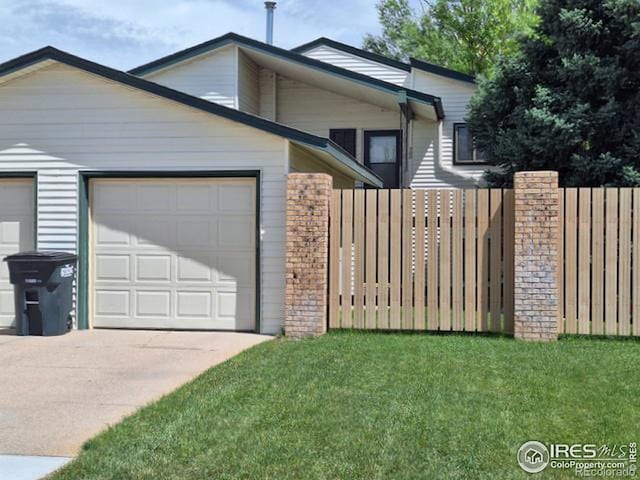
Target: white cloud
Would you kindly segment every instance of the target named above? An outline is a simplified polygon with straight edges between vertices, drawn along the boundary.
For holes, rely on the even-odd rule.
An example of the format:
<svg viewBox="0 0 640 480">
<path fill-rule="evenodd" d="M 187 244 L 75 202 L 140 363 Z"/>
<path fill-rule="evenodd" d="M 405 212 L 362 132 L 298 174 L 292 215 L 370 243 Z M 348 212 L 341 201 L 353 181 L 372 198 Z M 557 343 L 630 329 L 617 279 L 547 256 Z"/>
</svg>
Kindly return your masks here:
<svg viewBox="0 0 640 480">
<path fill-rule="evenodd" d="M 182 48 L 187 47 L 231 31 L 261 40 L 265 30 L 265 12 L 262 0 L 114 0 L 107 1 L 77 0 L 0 0 L 0 21 L 4 27 L 0 33 L 0 60 L 3 61 L 49 44 L 87 58 L 118 68 L 127 69 Z M 275 17 L 275 44 L 289 48 L 324 35 L 359 47 L 364 33 L 379 31 L 374 0 L 280 0 L 278 4 Z"/>
</svg>

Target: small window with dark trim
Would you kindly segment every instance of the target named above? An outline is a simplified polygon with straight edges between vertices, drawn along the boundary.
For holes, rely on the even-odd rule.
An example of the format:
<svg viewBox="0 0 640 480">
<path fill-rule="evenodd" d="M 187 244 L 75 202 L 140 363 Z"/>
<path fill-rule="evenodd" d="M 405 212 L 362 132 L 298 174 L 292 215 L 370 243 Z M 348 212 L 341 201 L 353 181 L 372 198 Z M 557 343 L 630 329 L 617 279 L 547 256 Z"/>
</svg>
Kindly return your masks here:
<svg viewBox="0 0 640 480">
<path fill-rule="evenodd" d="M 483 151 L 475 147 L 475 141 L 471 132 L 466 123 L 456 123 L 454 126 L 454 137 L 453 141 L 454 153 L 454 163 L 459 164 L 483 164 L 487 162 L 487 157 L 484 151 Z"/>
<path fill-rule="evenodd" d="M 330 139 L 354 157 L 356 156 L 356 129 L 330 129 Z"/>
</svg>

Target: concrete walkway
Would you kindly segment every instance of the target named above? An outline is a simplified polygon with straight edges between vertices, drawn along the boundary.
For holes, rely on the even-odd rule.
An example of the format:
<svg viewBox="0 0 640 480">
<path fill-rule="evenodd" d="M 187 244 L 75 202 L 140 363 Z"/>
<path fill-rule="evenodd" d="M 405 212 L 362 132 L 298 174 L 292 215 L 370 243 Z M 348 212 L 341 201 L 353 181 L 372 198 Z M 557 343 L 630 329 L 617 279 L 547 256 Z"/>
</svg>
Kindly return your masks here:
<svg viewBox="0 0 640 480">
<path fill-rule="evenodd" d="M 84 442 L 108 426 L 116 423 L 142 406 L 173 390 L 212 366 L 222 362 L 248 348 L 271 338 L 253 334 L 209 332 L 180 332 L 94 330 L 90 331 L 75 331 L 61 337 L 19 337 L 0 334 L 0 454 L 51 456 L 75 456 Z"/>
</svg>

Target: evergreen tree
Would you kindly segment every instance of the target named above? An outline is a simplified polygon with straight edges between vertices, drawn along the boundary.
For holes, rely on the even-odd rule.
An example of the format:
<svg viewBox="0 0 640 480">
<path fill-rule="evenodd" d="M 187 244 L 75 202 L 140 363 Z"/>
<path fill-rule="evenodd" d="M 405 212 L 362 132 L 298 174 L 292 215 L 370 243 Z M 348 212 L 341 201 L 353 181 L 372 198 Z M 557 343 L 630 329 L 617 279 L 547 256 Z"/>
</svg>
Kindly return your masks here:
<svg viewBox="0 0 640 480">
<path fill-rule="evenodd" d="M 501 61 L 491 79 L 483 81 L 473 99 L 468 120 L 476 138 L 477 146 L 487 153 L 492 164 L 501 168 L 485 175 L 492 186 L 511 186 L 514 172 L 524 170 L 559 170 L 561 184 L 565 186 L 640 186 L 640 0 L 541 0 L 538 12 L 540 21 L 533 35 L 521 40 L 519 54 Z"/>
</svg>

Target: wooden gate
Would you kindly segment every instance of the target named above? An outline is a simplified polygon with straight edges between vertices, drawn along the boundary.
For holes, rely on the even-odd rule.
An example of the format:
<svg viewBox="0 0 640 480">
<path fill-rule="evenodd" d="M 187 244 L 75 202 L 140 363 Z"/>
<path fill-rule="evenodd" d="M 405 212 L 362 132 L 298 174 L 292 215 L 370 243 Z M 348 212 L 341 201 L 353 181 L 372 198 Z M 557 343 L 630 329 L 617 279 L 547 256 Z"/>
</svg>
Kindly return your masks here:
<svg viewBox="0 0 640 480">
<path fill-rule="evenodd" d="M 513 237 L 514 215 L 513 191 L 497 189 L 435 190 L 337 190 L 333 191 L 330 234 L 329 327 L 336 328 L 501 332 L 513 333 Z"/>
</svg>

